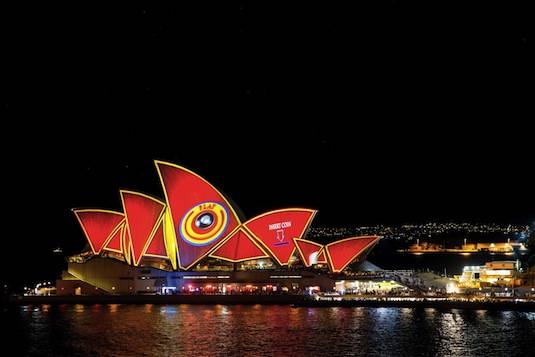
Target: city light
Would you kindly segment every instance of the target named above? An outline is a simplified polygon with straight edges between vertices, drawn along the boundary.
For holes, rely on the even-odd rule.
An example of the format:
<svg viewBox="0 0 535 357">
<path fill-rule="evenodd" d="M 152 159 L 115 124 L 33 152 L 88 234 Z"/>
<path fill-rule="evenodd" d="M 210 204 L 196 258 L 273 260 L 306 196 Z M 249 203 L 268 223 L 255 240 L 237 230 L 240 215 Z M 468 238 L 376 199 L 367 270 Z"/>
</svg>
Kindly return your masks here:
<svg viewBox="0 0 535 357">
<path fill-rule="evenodd" d="M 448 283 L 446 287 L 446 293 L 449 294 L 454 294 L 459 293 L 459 290 L 455 284 L 451 283 Z"/>
</svg>

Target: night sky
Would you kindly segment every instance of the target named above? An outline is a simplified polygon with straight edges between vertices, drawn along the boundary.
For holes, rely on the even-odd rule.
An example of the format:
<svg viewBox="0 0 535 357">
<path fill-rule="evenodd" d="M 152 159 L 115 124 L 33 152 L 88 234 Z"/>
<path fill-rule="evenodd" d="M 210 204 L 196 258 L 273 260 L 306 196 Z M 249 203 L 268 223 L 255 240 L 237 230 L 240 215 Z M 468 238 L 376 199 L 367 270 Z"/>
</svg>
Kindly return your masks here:
<svg viewBox="0 0 535 357">
<path fill-rule="evenodd" d="M 92 207 L 120 209 L 119 189 L 131 189 L 163 197 L 153 159 L 167 160 L 195 170 L 223 191 L 250 217 L 271 209 L 300 205 L 320 210 L 314 225 L 333 226 L 438 221 L 467 221 L 527 223 L 535 220 L 533 101 L 533 38 L 528 36 L 528 2 L 449 1 L 433 2 L 377 1 L 350 5 L 330 3 L 258 1 L 250 3 L 195 4 L 151 5 L 46 4 L 16 8 L 1 4 L 0 19 L 3 60 L 1 86 L 3 180 L 11 233 L 2 237 L 9 250 L 22 253 L 2 260 L 9 267 L 22 259 L 30 262 L 21 275 L 44 271 L 51 247 L 63 246 L 68 254 L 78 252 L 86 243 L 69 208 Z"/>
</svg>

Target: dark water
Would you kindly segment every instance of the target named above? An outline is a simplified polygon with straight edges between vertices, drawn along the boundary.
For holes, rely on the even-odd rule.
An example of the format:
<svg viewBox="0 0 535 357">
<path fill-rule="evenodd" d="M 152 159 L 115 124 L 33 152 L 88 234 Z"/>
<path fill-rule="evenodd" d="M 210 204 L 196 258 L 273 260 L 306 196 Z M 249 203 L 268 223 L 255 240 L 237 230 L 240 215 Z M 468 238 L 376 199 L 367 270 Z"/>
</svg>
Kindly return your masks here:
<svg viewBox="0 0 535 357">
<path fill-rule="evenodd" d="M 525 356 L 532 355 L 535 341 L 535 313 L 449 310 L 393 308 L 294 308 L 287 306 L 204 306 L 182 305 L 163 306 L 155 305 L 77 305 L 49 306 L 44 305 L 3 308 L 1 319 L 3 327 L 8 329 L 4 332 L 2 347 L 4 351 L 13 351 L 8 355 L 94 356 L 98 355 L 113 356 L 267 356 Z"/>
</svg>

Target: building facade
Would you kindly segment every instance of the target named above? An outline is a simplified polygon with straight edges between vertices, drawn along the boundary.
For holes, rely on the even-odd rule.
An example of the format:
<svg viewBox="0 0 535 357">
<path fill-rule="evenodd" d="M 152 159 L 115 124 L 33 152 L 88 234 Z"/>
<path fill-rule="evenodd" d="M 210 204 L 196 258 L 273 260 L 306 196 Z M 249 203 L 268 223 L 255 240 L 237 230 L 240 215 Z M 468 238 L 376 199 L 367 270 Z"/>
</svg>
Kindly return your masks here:
<svg viewBox="0 0 535 357">
<path fill-rule="evenodd" d="M 353 261 L 362 261 L 379 240 L 378 236 L 349 237 L 325 245 L 306 239 L 306 234 L 317 211 L 305 208 L 290 208 L 271 211 L 249 219 L 240 216 L 224 195 L 202 177 L 185 168 L 156 160 L 156 166 L 162 185 L 165 201 L 141 193 L 125 190 L 120 191 L 122 211 L 99 209 L 72 209 L 88 242 L 89 250 L 69 258 L 68 270 L 57 284 L 57 294 L 102 294 L 247 293 L 285 293 L 302 291 L 306 288 L 333 289 L 333 281 L 326 275 L 341 274 Z"/>
</svg>

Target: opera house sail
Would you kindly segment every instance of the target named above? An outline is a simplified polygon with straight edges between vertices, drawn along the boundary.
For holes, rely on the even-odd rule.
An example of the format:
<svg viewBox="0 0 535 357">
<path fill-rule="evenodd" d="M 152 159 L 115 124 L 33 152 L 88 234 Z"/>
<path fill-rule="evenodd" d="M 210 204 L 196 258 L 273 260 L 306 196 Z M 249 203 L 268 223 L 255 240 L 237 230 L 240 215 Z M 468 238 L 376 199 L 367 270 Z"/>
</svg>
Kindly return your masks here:
<svg viewBox="0 0 535 357">
<path fill-rule="evenodd" d="M 362 260 L 378 241 L 378 236 L 352 237 L 324 244 L 306 238 L 307 231 L 318 211 L 306 208 L 285 208 L 272 211 L 247 219 L 240 217 L 228 199 L 209 182 L 197 174 L 181 166 L 161 161 L 155 161 L 156 169 L 162 185 L 163 199 L 128 190 L 121 190 L 119 194 L 122 211 L 86 208 L 73 210 L 90 249 L 69 259 L 69 268 L 61 282 L 61 294 L 73 293 L 71 285 L 84 286 L 85 292 L 119 294 L 186 292 L 198 288 L 200 281 L 213 283 L 203 285 L 215 288 L 218 292 L 249 287 L 257 289 L 289 289 L 302 289 L 304 284 L 329 285 L 324 281 L 326 276 L 343 272 L 352 262 Z"/>
</svg>

